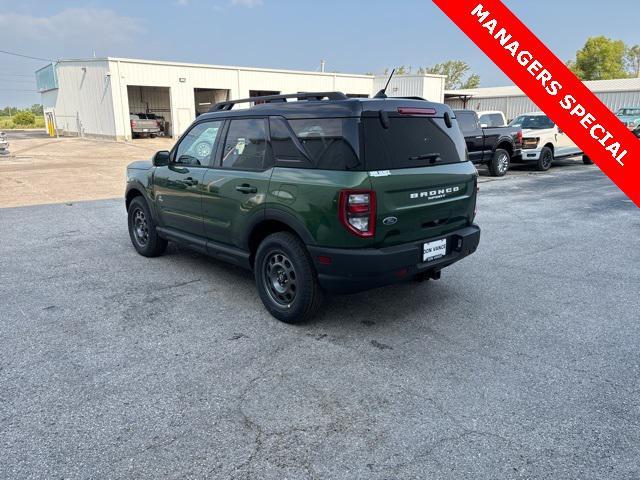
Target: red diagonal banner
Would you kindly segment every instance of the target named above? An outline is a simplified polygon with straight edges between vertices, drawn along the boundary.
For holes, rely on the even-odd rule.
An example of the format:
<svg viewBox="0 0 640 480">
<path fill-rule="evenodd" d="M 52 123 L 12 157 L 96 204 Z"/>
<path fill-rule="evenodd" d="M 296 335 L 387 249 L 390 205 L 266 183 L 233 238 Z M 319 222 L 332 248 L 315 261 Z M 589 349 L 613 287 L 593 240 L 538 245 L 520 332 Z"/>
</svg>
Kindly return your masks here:
<svg viewBox="0 0 640 480">
<path fill-rule="evenodd" d="M 640 208 L 640 141 L 508 8 L 499 0 L 432 0 L 444 12 L 506 75 L 565 132 L 636 205 Z"/>
</svg>

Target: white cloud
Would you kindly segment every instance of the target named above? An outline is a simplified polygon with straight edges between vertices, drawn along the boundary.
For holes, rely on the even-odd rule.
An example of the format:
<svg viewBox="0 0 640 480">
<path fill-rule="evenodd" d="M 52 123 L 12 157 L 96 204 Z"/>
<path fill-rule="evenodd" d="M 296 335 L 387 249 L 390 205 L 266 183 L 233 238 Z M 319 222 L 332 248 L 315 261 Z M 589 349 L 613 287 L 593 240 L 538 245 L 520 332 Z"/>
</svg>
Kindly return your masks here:
<svg viewBox="0 0 640 480">
<path fill-rule="evenodd" d="M 233 6 L 237 6 L 251 8 L 262 5 L 263 4 L 263 0 L 232 0 L 231 5 Z"/>
<path fill-rule="evenodd" d="M 77 56 L 88 57 L 94 50 L 104 56 L 112 54 L 113 50 L 131 45 L 133 41 L 146 31 L 145 27 L 138 19 L 120 15 L 109 9 L 79 8 L 68 8 L 48 17 L 13 13 L 0 14 L 0 43 L 4 49 L 30 52 L 37 56 L 62 57 Z"/>
</svg>

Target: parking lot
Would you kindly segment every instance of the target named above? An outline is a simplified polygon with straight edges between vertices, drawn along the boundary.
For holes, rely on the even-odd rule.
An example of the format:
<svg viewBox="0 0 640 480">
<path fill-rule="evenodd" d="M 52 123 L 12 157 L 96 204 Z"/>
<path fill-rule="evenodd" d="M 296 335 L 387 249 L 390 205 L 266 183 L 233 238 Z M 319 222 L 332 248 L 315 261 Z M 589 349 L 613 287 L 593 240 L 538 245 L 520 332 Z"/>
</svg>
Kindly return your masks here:
<svg viewBox="0 0 640 480">
<path fill-rule="evenodd" d="M 521 166 L 499 179 L 482 174 L 477 223 L 483 228 L 480 248 L 474 255 L 444 271 L 440 281 L 399 285 L 355 295 L 330 297 L 316 321 L 294 327 L 277 322 L 263 309 L 250 273 L 172 245 L 164 256 L 150 260 L 137 255 L 129 240 L 122 197 L 125 165 L 172 143 L 165 138 L 123 144 L 79 139 L 53 139 L 13 134 L 11 155 L 0 159 L 0 333 L 0 478 L 251 478 L 270 479 L 581 478 L 640 478 L 640 393 L 639 310 L 639 210 L 596 168 L 570 158 L 543 174 Z"/>
</svg>

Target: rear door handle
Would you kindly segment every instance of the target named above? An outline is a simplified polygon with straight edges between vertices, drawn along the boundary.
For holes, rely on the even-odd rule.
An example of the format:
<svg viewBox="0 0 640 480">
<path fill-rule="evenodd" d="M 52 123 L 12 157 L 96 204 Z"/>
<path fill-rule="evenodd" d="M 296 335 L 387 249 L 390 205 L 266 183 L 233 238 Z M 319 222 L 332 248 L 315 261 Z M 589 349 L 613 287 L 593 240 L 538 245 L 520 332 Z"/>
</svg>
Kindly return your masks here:
<svg viewBox="0 0 640 480">
<path fill-rule="evenodd" d="M 252 193 L 257 193 L 257 187 L 251 186 L 247 184 L 243 184 L 235 187 L 236 191 L 247 194 Z"/>
<path fill-rule="evenodd" d="M 193 186 L 198 185 L 198 181 L 196 180 L 192 177 L 187 177 L 181 182 L 184 184 L 188 186 Z"/>
</svg>

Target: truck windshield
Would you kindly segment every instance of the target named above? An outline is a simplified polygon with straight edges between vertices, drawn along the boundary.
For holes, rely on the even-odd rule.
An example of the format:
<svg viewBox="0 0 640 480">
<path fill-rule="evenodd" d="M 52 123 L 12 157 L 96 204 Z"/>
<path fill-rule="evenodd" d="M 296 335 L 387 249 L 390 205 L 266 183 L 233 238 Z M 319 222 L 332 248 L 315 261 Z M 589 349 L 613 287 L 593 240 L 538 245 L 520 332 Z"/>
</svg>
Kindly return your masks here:
<svg viewBox="0 0 640 480">
<path fill-rule="evenodd" d="M 544 115 L 524 115 L 516 118 L 510 122 L 509 126 L 518 127 L 525 129 L 544 129 L 553 128 L 555 125 L 551 119 Z"/>
<path fill-rule="evenodd" d="M 389 117 L 389 128 L 384 128 L 379 117 L 363 117 L 364 143 L 364 153 L 366 168 L 371 171 L 408 168 L 457 163 L 466 160 L 466 152 L 464 139 L 455 120 L 452 128 L 447 128 L 443 119 L 439 118 L 407 117 Z"/>
</svg>

